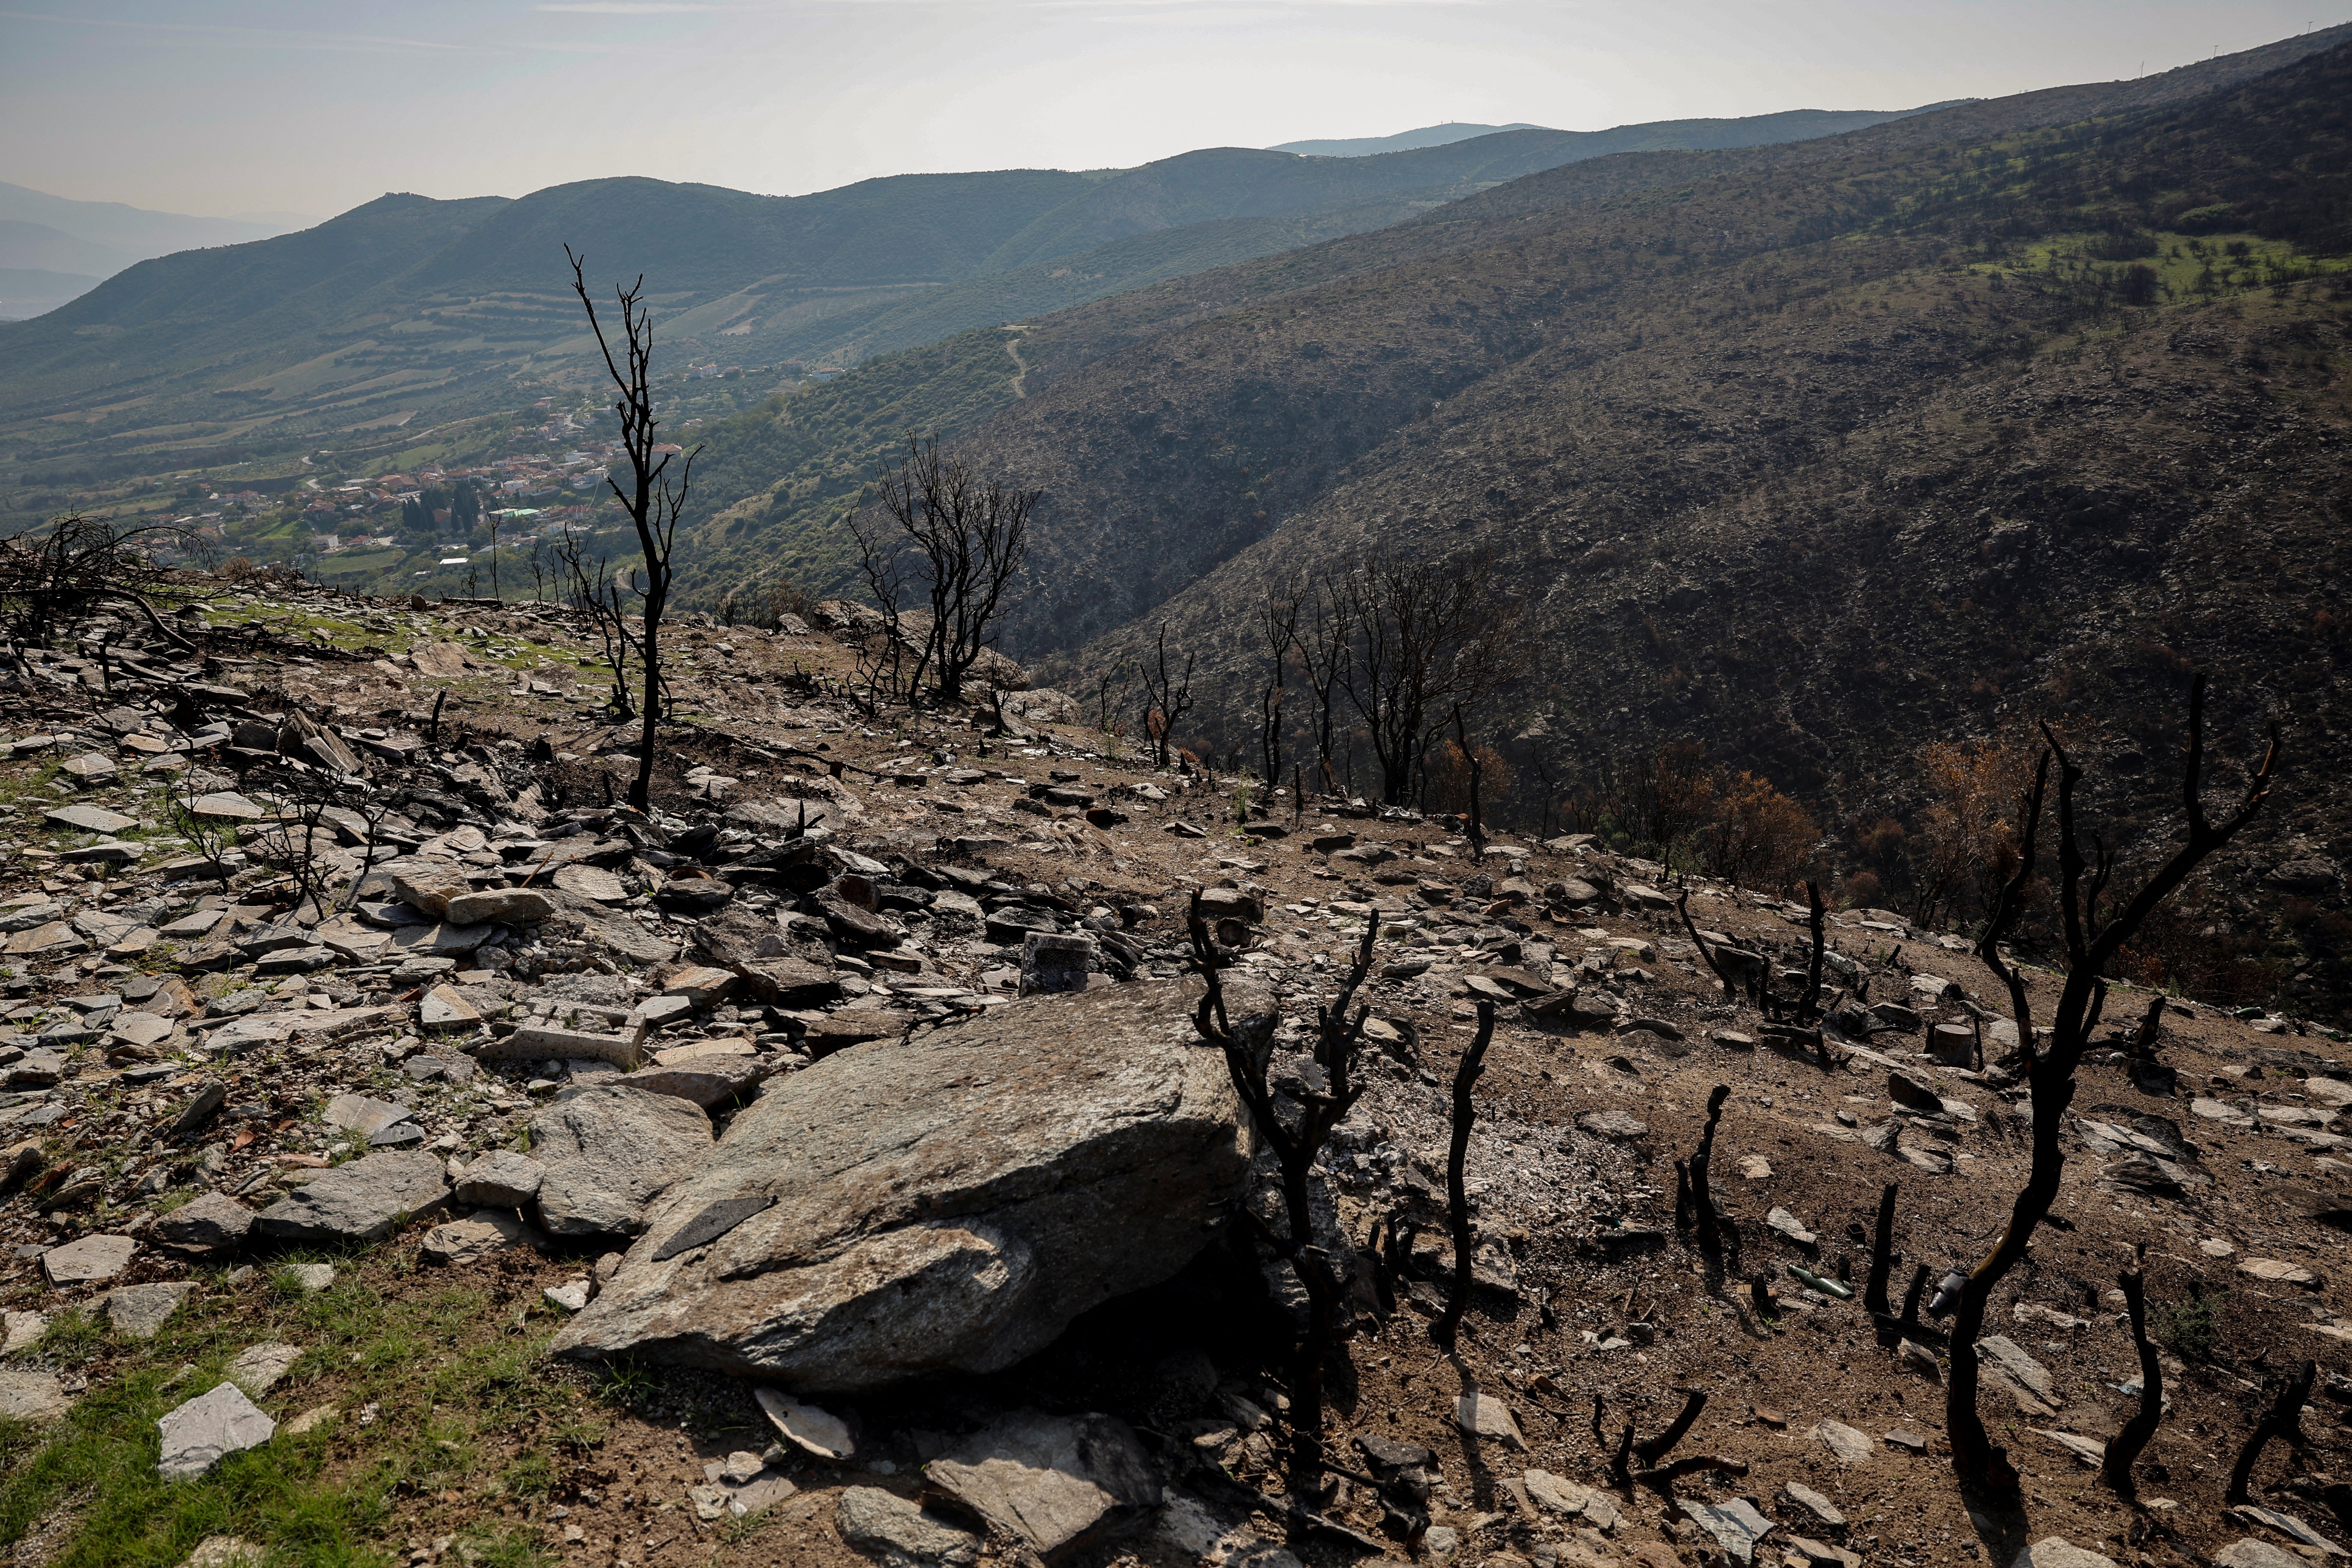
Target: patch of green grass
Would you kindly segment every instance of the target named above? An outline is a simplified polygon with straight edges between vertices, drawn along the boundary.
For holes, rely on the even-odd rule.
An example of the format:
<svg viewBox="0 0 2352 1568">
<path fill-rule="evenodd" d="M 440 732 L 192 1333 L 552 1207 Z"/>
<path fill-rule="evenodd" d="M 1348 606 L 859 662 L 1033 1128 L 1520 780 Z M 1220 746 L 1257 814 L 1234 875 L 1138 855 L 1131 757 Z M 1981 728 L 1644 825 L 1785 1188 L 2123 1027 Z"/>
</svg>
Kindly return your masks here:
<svg viewBox="0 0 2352 1568">
<path fill-rule="evenodd" d="M 170 1568 L 209 1534 L 235 1534 L 267 1546 L 271 1564 L 387 1565 L 405 1554 L 391 1538 L 403 1501 L 462 1488 L 486 1495 L 541 1496 L 558 1486 L 568 1428 L 583 1413 L 577 1384 L 551 1371 L 543 1359 L 548 1335 L 477 1281 L 395 1290 L 403 1269 L 337 1257 L 338 1283 L 316 1295 L 286 1294 L 267 1284 L 228 1292 L 217 1273 L 152 1342 L 125 1344 L 84 1313 L 61 1313 L 34 1354 L 49 1365 L 92 1364 L 91 1389 L 62 1421 L 46 1429 L 0 1422 L 0 1554 L 45 1522 L 69 1516 L 68 1534 L 50 1561 L 62 1568 Z M 345 1412 L 341 1420 L 228 1458 L 204 1478 L 166 1484 L 155 1475 L 160 1415 L 216 1384 L 233 1356 L 265 1339 L 290 1342 L 306 1350 L 268 1405 L 281 1417 L 331 1397 Z M 464 1536 L 477 1563 L 535 1565 L 549 1562 L 534 1531 L 506 1531 Z M 495 1453 L 513 1433 L 526 1436 L 521 1457 L 501 1466 Z"/>
</svg>

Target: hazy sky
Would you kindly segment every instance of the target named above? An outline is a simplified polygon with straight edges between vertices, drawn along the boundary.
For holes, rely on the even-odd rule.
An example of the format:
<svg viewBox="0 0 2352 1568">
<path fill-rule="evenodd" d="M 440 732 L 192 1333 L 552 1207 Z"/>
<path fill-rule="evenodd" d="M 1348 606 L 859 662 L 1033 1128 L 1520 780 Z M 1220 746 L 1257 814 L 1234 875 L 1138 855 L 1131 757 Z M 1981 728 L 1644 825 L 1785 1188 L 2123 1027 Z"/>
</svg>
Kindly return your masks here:
<svg viewBox="0 0 2352 1568">
<path fill-rule="evenodd" d="M 1891 108 L 2152 71 L 2352 18 L 2352 1 L 1904 0 L 1884 5 L 1690 0 L 1673 5 L 1590 0 L 423 0 L 382 4 L 68 0 L 0 14 L 0 178 L 68 196 L 206 215 L 278 210 L 329 215 L 394 189 L 444 197 L 524 192 L 569 180 L 629 174 L 793 195 L 896 172 L 1129 165 L 1197 147 L 1383 133 L 1453 119 L 1589 129 L 1650 120 L 1814 108 Z"/>
</svg>

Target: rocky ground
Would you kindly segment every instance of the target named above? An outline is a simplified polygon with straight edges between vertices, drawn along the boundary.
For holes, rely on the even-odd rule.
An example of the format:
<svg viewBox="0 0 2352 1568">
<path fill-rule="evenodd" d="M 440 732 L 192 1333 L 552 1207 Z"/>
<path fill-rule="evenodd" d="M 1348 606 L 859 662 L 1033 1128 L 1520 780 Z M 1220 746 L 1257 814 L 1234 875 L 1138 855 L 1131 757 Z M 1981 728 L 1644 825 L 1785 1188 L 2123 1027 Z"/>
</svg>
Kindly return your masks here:
<svg viewBox="0 0 2352 1568">
<path fill-rule="evenodd" d="M 1985 1414 L 2025 1478 L 2021 1511 L 1970 1517 L 1949 1478 L 1936 1322 L 1875 1323 L 1856 1300 L 1882 1185 L 1898 1184 L 1895 1291 L 1988 1249 L 2025 1171 L 2027 1114 L 1988 975 L 1961 942 L 1865 910 L 1831 916 L 1825 1052 L 1726 1000 L 1650 868 L 1570 840 L 1471 847 L 1446 825 L 1336 802 L 1239 801 L 1229 782 L 1153 769 L 1047 692 L 986 712 L 860 714 L 847 651 L 824 634 L 684 626 L 653 812 L 619 805 L 630 767 L 580 633 L 551 609 L 360 600 L 295 585 L 215 584 L 163 627 L 103 620 L 6 674 L 5 951 L 0 1532 L 19 1563 L 436 1562 L 619 1564 L 1306 1562 L 2001 1563 L 2053 1537 L 2116 1563 L 2265 1564 L 2343 1554 L 2352 1492 L 2334 1479 L 2344 1405 L 2342 1051 L 2299 1022 L 2168 1003 L 2154 1054 L 2123 1055 L 2148 998 L 2122 987 L 2074 1106 L 2063 1196 L 1989 1319 Z M 1192 1043 L 1184 909 L 1198 891 L 1289 1094 L 1317 1083 L 1312 1022 L 1377 913 L 1364 1097 L 1326 1152 L 1317 1194 L 1350 1279 L 1349 1373 L 1336 1379 L 1328 1439 L 1345 1474 L 1306 1510 L 1282 1475 L 1286 1276 L 1226 1217 L 1242 1203 L 1275 1213 L 1219 1058 Z M 1481 1283 L 1455 1355 L 1429 1340 L 1452 1270 L 1442 1220 L 1452 1074 L 1485 999 L 1499 1011 L 1467 1159 Z M 2137 1403 L 2116 1273 L 2142 1246 L 2171 1412 L 2146 1453 L 2138 1507 L 2095 1487 L 2092 1458 Z M 1778 972 L 1806 952 L 1805 911 L 1768 894 L 1692 883 L 1696 925 Z M 2307 1357 L 2322 1368 L 2300 1446 L 2273 1444 L 2255 1471 L 2255 1512 L 2224 1510 L 2223 1481 L 2276 1373 Z M 1656 1434 L 1693 1389 L 1710 1398 L 1677 1450 L 1743 1464 L 1657 1490 L 1608 1485 L 1618 1431 Z M 1730 1249 L 1710 1262 L 1676 1226 L 1675 1180 L 1717 1084 L 1729 1089 L 1710 1165 Z"/>
</svg>

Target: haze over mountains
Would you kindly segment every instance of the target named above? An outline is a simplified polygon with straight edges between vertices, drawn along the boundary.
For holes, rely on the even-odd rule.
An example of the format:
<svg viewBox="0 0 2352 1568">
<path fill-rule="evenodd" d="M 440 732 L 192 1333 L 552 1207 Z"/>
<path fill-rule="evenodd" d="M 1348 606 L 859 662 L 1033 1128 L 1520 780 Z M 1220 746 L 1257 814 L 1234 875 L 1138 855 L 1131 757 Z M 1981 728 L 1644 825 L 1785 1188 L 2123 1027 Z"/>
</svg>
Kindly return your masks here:
<svg viewBox="0 0 2352 1568">
<path fill-rule="evenodd" d="M 312 220 L 287 213 L 244 218 L 212 218 L 149 211 L 121 204 L 71 200 L 0 181 L 0 320 L 26 318 L 51 310 L 138 261 L 183 250 L 262 239 L 306 226 Z"/>
<path fill-rule="evenodd" d="M 394 194 L 292 236 L 152 259 L 38 320 L 0 329 L 12 387 L 49 419 L 101 393 L 110 405 L 140 399 L 131 433 L 202 423 L 204 442 L 288 423 L 311 435 L 392 413 L 430 416 L 531 363 L 581 351 L 580 325 L 562 287 L 562 245 L 583 249 L 593 267 L 646 272 L 664 310 L 665 350 L 686 360 L 853 362 L 979 326 L 1034 316 L 1116 292 L 1400 222 L 1523 174 L 1635 147 L 1743 146 L 1829 134 L 1899 117 L 1897 111 L 1797 111 L 1740 120 L 1679 121 L 1589 133 L 1521 129 L 1370 157 L 1324 158 L 1239 148 L 1201 150 L 1127 171 L 1031 171 L 889 177 L 793 199 L 635 178 L 583 182 L 521 197 L 444 201 Z M 240 400 L 226 423 L 217 394 Z"/>
<path fill-rule="evenodd" d="M 1511 131 L 1543 129 L 1527 122 L 1494 125 L 1467 122 L 1446 122 L 1385 136 L 1302 141 L 1281 143 L 1268 150 L 1308 156 L 1353 157 L 1443 145 L 1475 137 Z"/>
</svg>

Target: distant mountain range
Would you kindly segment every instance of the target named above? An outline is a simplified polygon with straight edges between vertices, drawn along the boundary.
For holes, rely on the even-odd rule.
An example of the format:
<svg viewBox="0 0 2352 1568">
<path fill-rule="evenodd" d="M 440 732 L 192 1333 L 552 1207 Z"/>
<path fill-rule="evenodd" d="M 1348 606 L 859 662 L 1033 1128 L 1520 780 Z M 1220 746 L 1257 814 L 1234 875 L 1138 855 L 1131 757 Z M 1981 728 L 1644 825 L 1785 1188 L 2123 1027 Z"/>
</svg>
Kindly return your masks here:
<svg viewBox="0 0 2352 1568">
<path fill-rule="evenodd" d="M 1449 122 L 1381 137 L 1300 141 L 1280 144 L 1268 150 L 1306 156 L 1352 157 L 1421 149 L 1504 132 L 1542 129 L 1529 122 L 1492 125 L 1465 122 Z"/>
<path fill-rule="evenodd" d="M 262 435 L 289 441 L 410 410 L 426 412 L 584 348 L 578 311 L 566 292 L 562 246 L 572 244 L 605 279 L 644 273 L 662 310 L 662 347 L 675 360 L 844 363 L 1253 258 L 1395 224 L 1528 174 L 1621 151 L 1748 146 L 1828 135 L 1923 111 L 1796 111 L 1746 119 L 1675 121 L 1596 132 L 1512 129 L 1402 151 L 1334 159 L 1244 148 L 1204 149 L 1124 171 L 1024 171 L 889 177 L 791 199 L 637 178 L 581 182 L 525 195 L 446 201 L 394 194 L 300 232 L 221 246 L 222 220 L 177 219 L 108 206 L 113 227 L 82 218 L 86 244 L 120 245 L 155 220 L 208 226 L 201 247 L 140 262 L 37 320 L 0 325 L 0 379 L 24 420 L 71 415 L 91 397 L 141 413 L 101 437 L 78 417 L 41 427 L 44 455 Z M 58 207 L 100 208 L 0 186 L 0 219 L 62 227 Z M 98 274 L 101 260 L 55 244 L 16 266 L 52 272 Z"/>
<path fill-rule="evenodd" d="M 0 320 L 44 313 L 139 261 L 184 250 L 264 239 L 308 226 L 317 220 L 289 214 L 251 215 L 245 218 L 213 218 L 150 211 L 121 204 L 77 201 L 0 181 Z M 47 274 L 47 281 L 26 281 L 17 276 L 25 273 Z"/>
</svg>

